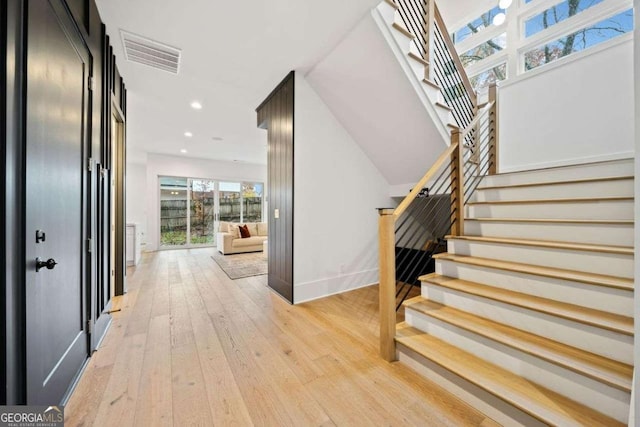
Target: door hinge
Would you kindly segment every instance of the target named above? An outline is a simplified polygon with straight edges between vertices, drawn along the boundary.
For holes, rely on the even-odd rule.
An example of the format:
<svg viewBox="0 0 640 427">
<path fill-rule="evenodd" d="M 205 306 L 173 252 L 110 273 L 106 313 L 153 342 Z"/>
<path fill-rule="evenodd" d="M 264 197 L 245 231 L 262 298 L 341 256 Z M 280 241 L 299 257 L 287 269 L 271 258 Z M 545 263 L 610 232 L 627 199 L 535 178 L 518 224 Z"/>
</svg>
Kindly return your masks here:
<svg viewBox="0 0 640 427">
<path fill-rule="evenodd" d="M 87 250 L 90 254 L 92 251 L 92 238 L 88 238 L 87 241 Z"/>
<path fill-rule="evenodd" d="M 86 321 L 86 329 L 88 334 L 92 334 L 93 332 L 93 323 L 90 319 Z"/>
<path fill-rule="evenodd" d="M 89 172 L 92 172 L 93 170 L 93 158 L 88 158 L 88 163 L 87 168 Z"/>
<path fill-rule="evenodd" d="M 88 87 L 90 91 L 95 91 L 95 78 L 94 80 L 93 76 L 89 76 L 88 81 Z"/>
</svg>

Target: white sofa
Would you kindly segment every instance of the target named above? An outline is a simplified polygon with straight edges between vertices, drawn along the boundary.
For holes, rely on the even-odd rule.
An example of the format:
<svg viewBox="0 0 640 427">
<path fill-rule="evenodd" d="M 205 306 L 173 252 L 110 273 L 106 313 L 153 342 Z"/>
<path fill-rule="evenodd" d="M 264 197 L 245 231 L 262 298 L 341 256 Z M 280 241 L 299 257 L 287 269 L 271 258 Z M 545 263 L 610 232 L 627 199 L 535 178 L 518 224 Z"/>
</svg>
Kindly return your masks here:
<svg viewBox="0 0 640 427">
<path fill-rule="evenodd" d="M 217 248 L 219 252 L 225 255 L 230 254 L 263 251 L 263 242 L 267 240 L 268 236 L 268 230 L 267 223 L 246 223 L 248 229 L 251 236 L 247 238 L 241 238 L 239 233 L 238 226 L 243 224 L 239 224 L 221 221 L 217 235 Z"/>
</svg>

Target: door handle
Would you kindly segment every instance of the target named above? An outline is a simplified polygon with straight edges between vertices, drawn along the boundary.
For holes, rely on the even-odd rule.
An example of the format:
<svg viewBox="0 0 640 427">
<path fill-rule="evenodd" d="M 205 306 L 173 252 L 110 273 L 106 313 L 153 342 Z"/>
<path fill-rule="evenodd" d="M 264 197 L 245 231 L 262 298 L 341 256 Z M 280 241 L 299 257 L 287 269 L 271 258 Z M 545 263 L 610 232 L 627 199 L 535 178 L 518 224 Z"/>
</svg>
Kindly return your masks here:
<svg viewBox="0 0 640 427">
<path fill-rule="evenodd" d="M 48 259 L 47 261 L 43 261 L 40 257 L 36 258 L 36 272 L 39 272 L 40 269 L 45 268 L 49 269 L 50 270 L 54 269 L 57 264 L 57 262 L 52 258 Z"/>
</svg>

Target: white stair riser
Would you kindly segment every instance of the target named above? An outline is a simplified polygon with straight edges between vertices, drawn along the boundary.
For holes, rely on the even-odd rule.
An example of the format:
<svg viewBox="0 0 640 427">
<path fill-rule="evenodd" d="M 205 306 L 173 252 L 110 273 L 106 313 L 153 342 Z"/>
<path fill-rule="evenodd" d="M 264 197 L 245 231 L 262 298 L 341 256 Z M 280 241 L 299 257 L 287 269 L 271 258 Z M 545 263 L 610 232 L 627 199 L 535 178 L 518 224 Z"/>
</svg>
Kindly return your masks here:
<svg viewBox="0 0 640 427">
<path fill-rule="evenodd" d="M 567 223 L 516 222 L 482 221 L 466 220 L 464 224 L 466 234 L 474 236 L 501 237 L 546 240 L 566 242 L 609 245 L 618 246 L 633 246 L 634 233 L 632 224 L 617 224 Z"/>
<path fill-rule="evenodd" d="M 534 418 L 510 404 L 479 387 L 449 371 L 399 343 L 398 347 L 398 358 L 399 362 L 409 367 L 422 376 L 433 382 L 484 414 L 491 419 L 503 426 L 516 427 L 522 426 L 531 427 L 548 427 L 548 425 Z"/>
<path fill-rule="evenodd" d="M 401 19 L 396 9 L 385 1 L 382 1 L 377 7 L 378 10 L 386 23 L 391 26 L 395 21 L 396 23 L 396 18 Z"/>
<path fill-rule="evenodd" d="M 410 50 L 411 39 L 402 32 L 394 27 L 390 27 L 391 33 L 399 48 L 404 54 L 408 54 Z"/>
<path fill-rule="evenodd" d="M 599 181 L 584 183 L 567 183 L 547 185 L 539 185 L 523 187 L 506 187 L 489 189 L 477 188 L 472 199 L 476 201 L 520 200 L 566 198 L 586 198 L 609 197 L 634 197 L 634 184 L 633 179 L 626 179 L 620 180 Z"/>
<path fill-rule="evenodd" d="M 564 219 L 592 219 L 615 220 L 634 220 L 634 199 L 594 202 L 534 203 L 466 205 L 466 218 L 510 218 Z"/>
<path fill-rule="evenodd" d="M 634 260 L 633 255 L 626 255 L 587 251 L 583 251 L 531 246 L 494 243 L 452 239 L 448 241 L 448 252 L 454 254 L 485 258 L 563 269 L 628 278 L 634 278 Z"/>
<path fill-rule="evenodd" d="M 578 373 L 468 331 L 413 310 L 407 309 L 405 321 L 412 326 L 478 357 L 522 377 L 541 385 L 565 396 L 569 396 L 574 400 L 589 407 L 596 408 L 600 412 L 623 422 L 628 417 L 630 394 Z"/>
<path fill-rule="evenodd" d="M 446 276 L 478 283 L 566 303 L 575 304 L 593 309 L 631 317 L 634 313 L 633 300 L 633 292 L 624 290 L 604 287 L 533 275 L 470 265 L 444 260 L 436 260 L 436 273 Z"/>
<path fill-rule="evenodd" d="M 485 177 L 482 183 L 483 186 L 504 186 L 518 184 L 525 184 L 545 182 L 554 182 L 561 181 L 624 176 L 634 176 L 634 166 L 633 159 L 627 159 L 623 160 L 563 167 L 510 173 Z"/>
<path fill-rule="evenodd" d="M 520 329 L 594 353 L 629 364 L 633 364 L 633 337 L 623 334 L 576 322 L 539 312 L 511 305 L 427 283 L 422 284 L 422 295 L 429 300 L 480 316 L 516 328 Z"/>
<path fill-rule="evenodd" d="M 454 123 L 454 120 L 451 111 L 443 107 L 441 107 L 437 105 L 435 105 L 436 110 L 443 123 L 447 124 L 452 123 Z"/>
</svg>

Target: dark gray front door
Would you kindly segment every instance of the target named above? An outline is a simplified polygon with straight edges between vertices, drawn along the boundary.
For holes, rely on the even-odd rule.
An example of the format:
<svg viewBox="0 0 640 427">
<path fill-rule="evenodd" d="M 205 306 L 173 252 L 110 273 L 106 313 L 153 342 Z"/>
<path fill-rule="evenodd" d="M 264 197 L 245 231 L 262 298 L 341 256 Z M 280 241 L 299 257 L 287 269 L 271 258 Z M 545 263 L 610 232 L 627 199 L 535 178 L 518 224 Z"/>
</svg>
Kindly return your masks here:
<svg viewBox="0 0 640 427">
<path fill-rule="evenodd" d="M 86 135 L 87 78 L 90 68 L 90 56 L 77 34 L 61 1 L 28 1 L 28 25 L 26 125 L 27 192 L 26 197 L 26 315 L 27 403 L 53 405 L 61 402 L 87 357 L 87 337 L 85 327 L 85 256 L 85 213 L 83 160 Z M 45 267 L 36 272 L 36 258 L 46 261 L 52 258 L 57 264 L 51 269 Z"/>
</svg>

